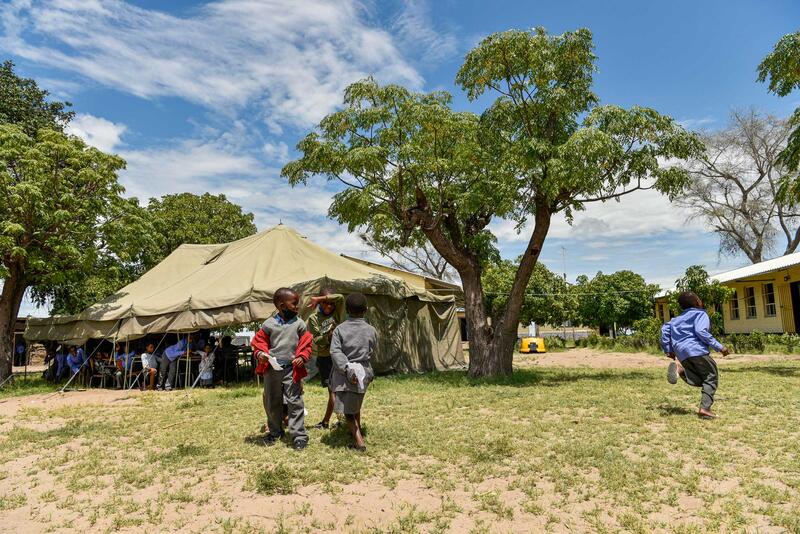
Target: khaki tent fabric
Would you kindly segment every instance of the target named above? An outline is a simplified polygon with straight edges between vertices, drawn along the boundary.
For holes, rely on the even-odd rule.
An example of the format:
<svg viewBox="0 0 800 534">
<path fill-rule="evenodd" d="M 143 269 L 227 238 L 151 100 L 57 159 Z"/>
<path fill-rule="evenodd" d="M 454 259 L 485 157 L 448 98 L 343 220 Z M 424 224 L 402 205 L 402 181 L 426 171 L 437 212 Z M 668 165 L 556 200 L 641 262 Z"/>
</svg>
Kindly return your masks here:
<svg viewBox="0 0 800 534">
<path fill-rule="evenodd" d="M 184 332 L 263 320 L 274 312 L 272 296 L 279 287 L 293 287 L 305 295 L 313 295 L 325 286 L 344 293 L 358 291 L 367 295 L 370 302 L 369 318 L 381 333 L 381 348 L 376 362 L 379 371 L 423 371 L 464 365 L 453 296 L 438 296 L 410 285 L 400 278 L 338 255 L 309 241 L 287 226 L 279 226 L 231 243 L 216 245 L 182 245 L 160 263 L 134 282 L 77 315 L 29 319 L 25 337 L 30 340 L 54 340 L 69 343 L 80 343 L 91 338 L 135 339 L 148 334 L 171 332 Z"/>
</svg>

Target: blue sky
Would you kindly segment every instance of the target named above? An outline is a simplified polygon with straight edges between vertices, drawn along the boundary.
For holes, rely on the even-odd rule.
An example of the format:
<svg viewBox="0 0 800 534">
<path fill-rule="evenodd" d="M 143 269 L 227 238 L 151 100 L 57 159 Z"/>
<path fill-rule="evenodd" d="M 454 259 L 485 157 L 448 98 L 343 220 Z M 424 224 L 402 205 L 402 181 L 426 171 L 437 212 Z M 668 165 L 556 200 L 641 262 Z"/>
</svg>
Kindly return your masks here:
<svg viewBox="0 0 800 534">
<path fill-rule="evenodd" d="M 466 51 L 491 32 L 542 25 L 553 33 L 587 26 L 594 34 L 598 64 L 595 89 L 603 103 L 650 106 L 677 119 L 690 129 L 722 128 L 731 109 L 752 106 L 783 117 L 800 104 L 798 95 L 777 99 L 755 80 L 757 64 L 782 35 L 799 29 L 800 3 L 793 1 L 563 1 L 555 2 L 422 0 L 338 1 L 219 0 L 215 2 L 84 0 L 9 0 L 0 5 L 0 53 L 16 62 L 18 73 L 35 78 L 58 98 L 71 100 L 78 115 L 71 130 L 102 149 L 121 154 L 129 163 L 121 178 L 129 193 L 143 199 L 172 192 L 222 192 L 254 213 L 261 230 L 283 220 L 321 244 L 342 252 L 364 254 L 357 238 L 324 217 L 333 190 L 320 181 L 304 189 L 290 189 L 279 176 L 280 167 L 293 156 L 293 144 L 325 114 L 337 108 L 345 85 L 370 73 L 381 81 L 402 83 L 419 90 L 450 89 L 456 108 L 480 111 L 487 102 L 468 103 L 453 81 Z M 578 216 L 573 227 L 556 220 L 542 256 L 549 267 L 561 273 L 565 257 L 567 277 L 626 268 L 642 273 L 648 280 L 667 286 L 691 263 L 704 263 L 712 273 L 745 264 L 746 258 L 718 258 L 716 236 L 655 193 L 649 192 L 593 207 Z M 500 220 L 493 224 L 504 256 L 515 257 L 528 239 Z"/>
</svg>

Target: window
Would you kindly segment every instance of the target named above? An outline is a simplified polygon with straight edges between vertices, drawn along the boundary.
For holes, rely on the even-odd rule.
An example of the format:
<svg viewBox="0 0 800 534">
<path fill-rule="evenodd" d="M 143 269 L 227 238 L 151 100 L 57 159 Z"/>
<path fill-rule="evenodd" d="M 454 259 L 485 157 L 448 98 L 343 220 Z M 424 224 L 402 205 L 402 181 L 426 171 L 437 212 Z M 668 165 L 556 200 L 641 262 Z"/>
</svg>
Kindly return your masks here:
<svg viewBox="0 0 800 534">
<path fill-rule="evenodd" d="M 752 319 L 757 317 L 756 301 L 754 287 L 745 287 L 746 319 Z"/>
<path fill-rule="evenodd" d="M 762 287 L 762 292 L 764 303 L 764 315 L 767 317 L 776 317 L 776 303 L 774 289 L 774 285 L 771 283 L 765 283 Z"/>
<path fill-rule="evenodd" d="M 738 320 L 740 317 L 738 298 L 738 291 L 735 290 L 732 298 L 730 301 L 730 316 L 731 320 Z"/>
</svg>

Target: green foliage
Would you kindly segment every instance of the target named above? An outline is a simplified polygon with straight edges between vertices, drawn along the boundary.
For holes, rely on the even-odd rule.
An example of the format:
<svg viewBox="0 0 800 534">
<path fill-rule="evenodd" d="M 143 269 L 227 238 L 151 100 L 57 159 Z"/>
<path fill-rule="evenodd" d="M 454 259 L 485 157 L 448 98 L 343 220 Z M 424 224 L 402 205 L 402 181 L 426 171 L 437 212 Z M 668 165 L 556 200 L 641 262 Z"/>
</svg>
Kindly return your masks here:
<svg viewBox="0 0 800 534">
<path fill-rule="evenodd" d="M 574 317 L 575 297 L 569 291 L 569 286 L 563 278 L 555 274 L 542 264 L 537 262 L 525 292 L 525 298 L 520 315 L 520 323 L 526 325 L 533 323 L 539 324 L 560 325 Z M 487 266 L 483 273 L 482 282 L 489 312 L 494 316 L 498 316 L 505 308 L 519 263 L 504 260 Z"/>
<path fill-rule="evenodd" d="M 227 242 L 251 235 L 256 232 L 252 214 L 242 212 L 241 207 L 228 201 L 223 195 L 181 193 L 151 200 L 147 208 L 140 207 L 136 199 L 128 199 L 112 206 L 119 216 L 111 217 L 108 228 L 105 254 L 98 255 L 93 264 L 83 275 L 67 282 L 34 292 L 42 301 L 49 296 L 53 313 L 77 313 L 93 303 L 100 301 L 136 279 L 163 259 L 177 247 L 185 243 L 210 244 Z"/>
<path fill-rule="evenodd" d="M 497 98 L 481 115 L 451 110 L 451 97 L 447 92 L 415 93 L 395 85 L 381 86 L 370 78 L 350 85 L 345 91 L 342 109 L 328 116 L 297 145 L 302 157 L 285 165 L 282 173 L 292 185 L 305 184 L 312 175 L 340 181 L 347 187 L 335 196 L 328 215 L 391 249 L 427 239 L 459 273 L 467 291 L 479 292 L 482 269 L 499 258 L 489 224 L 498 217 L 513 220 L 520 229 L 532 218 L 534 223 L 530 241 L 521 258 L 505 308 L 492 310 L 497 319 L 494 333 L 514 330 L 525 300 L 523 296 L 547 235 L 552 215 L 563 212 L 568 219 L 588 202 L 614 199 L 643 187 L 652 187 L 672 197 L 688 184 L 688 173 L 674 166 L 664 167 L 658 162 L 689 157 L 702 149 L 699 139 L 668 118 L 648 108 L 601 106 L 592 90 L 595 58 L 591 33 L 585 29 L 552 36 L 539 27 L 532 31 L 511 30 L 486 37 L 467 56 L 455 79 L 472 101 L 489 91 Z M 474 335 L 488 338 L 486 343 L 477 343 L 470 362 L 471 369 L 511 369 L 508 350 L 479 352 L 477 347 L 489 347 L 493 334 L 483 328 L 487 314 L 484 294 L 466 298 L 466 313 Z"/>
<path fill-rule="evenodd" d="M 4 61 L 0 67 L 0 124 L 17 124 L 28 136 L 35 137 L 39 129 L 51 129 L 61 131 L 66 124 L 73 118 L 74 112 L 66 110 L 72 105 L 67 102 L 47 102 L 48 91 L 40 89 L 34 80 L 22 78 L 16 75 L 13 70 L 14 64 L 10 61 Z"/>
<path fill-rule="evenodd" d="M 117 171 L 124 167 L 124 160 L 87 146 L 80 139 L 52 130 L 40 130 L 34 138 L 28 135 L 18 126 L 3 123 L 0 127 L 0 196 L 5 199 L 0 205 L 0 276 L 22 282 L 26 286 L 44 288 L 68 282 L 93 266 L 97 258 L 114 240 L 115 217 L 123 217 L 128 202 L 120 196 L 123 190 L 117 181 Z"/>
<path fill-rule="evenodd" d="M 708 312 L 711 324 L 711 330 L 714 335 L 720 335 L 724 333 L 724 320 L 721 311 L 722 307 L 734 294 L 734 290 L 721 284 L 715 280 L 711 280 L 705 268 L 699 264 L 687 268 L 685 275 L 676 281 L 676 290 L 669 293 L 670 307 L 675 315 L 679 315 L 682 311 L 678 303 L 678 297 L 682 292 L 689 291 L 694 292 L 703 302 Z"/>
<path fill-rule="evenodd" d="M 162 197 L 161 199 L 151 198 L 146 211 L 155 231 L 156 247 L 148 251 L 144 258 L 144 267 L 148 269 L 154 266 L 184 243 L 203 244 L 225 243 L 253 235 L 257 231 L 252 213 L 243 213 L 241 207 L 231 202 L 223 195 L 181 193 Z"/>
<path fill-rule="evenodd" d="M 577 323 L 606 330 L 611 329 L 615 323 L 618 329 L 632 327 L 636 321 L 652 315 L 652 299 L 659 289 L 657 285 L 647 284 L 642 276 L 631 271 L 624 270 L 607 275 L 600 272 L 591 280 L 586 276 L 578 277 L 574 290 L 577 297 Z"/>
<path fill-rule="evenodd" d="M 765 57 L 758 67 L 758 81 L 763 82 L 768 81 L 768 90 L 780 96 L 785 97 L 800 87 L 800 31 L 783 36 L 775 46 L 772 52 Z M 796 171 L 800 169 L 800 107 L 797 107 L 789 120 L 793 130 L 789 137 L 787 145 L 780 155 L 779 161 L 791 170 Z M 785 182 L 781 194 L 788 195 L 795 199 L 800 199 L 800 186 L 796 177 Z"/>
</svg>

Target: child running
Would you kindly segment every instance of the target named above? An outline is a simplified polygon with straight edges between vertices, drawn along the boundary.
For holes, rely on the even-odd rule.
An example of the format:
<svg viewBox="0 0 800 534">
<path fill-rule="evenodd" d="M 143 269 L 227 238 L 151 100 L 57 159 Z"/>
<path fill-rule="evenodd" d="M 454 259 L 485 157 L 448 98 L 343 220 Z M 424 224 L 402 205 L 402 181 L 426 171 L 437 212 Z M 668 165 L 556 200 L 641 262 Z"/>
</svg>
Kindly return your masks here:
<svg viewBox="0 0 800 534">
<path fill-rule="evenodd" d="M 730 353 L 710 332 L 710 320 L 704 308 L 702 300 L 693 292 L 684 292 L 679 295 L 678 300 L 682 313 L 661 327 L 661 344 L 665 354 L 673 360 L 668 366 L 668 381 L 672 384 L 677 383 L 678 376 L 691 386 L 702 388 L 701 401 L 698 416 L 704 419 L 717 418 L 711 409 L 718 384 L 718 371 L 716 363 L 710 355 L 710 347 L 726 356 Z"/>
<path fill-rule="evenodd" d="M 313 338 L 312 357 L 315 357 L 320 376 L 322 386 L 328 389 L 328 402 L 324 416 L 321 421 L 312 427 L 316 429 L 325 429 L 329 428 L 330 419 L 332 415 L 334 406 L 334 394 L 330 387 L 330 378 L 332 367 L 330 352 L 331 341 L 334 329 L 344 320 L 344 296 L 340 294 L 335 294 L 329 289 L 323 289 L 319 296 L 310 298 L 309 308 L 316 307 L 316 311 L 308 318 L 308 329 Z"/>
<path fill-rule="evenodd" d="M 333 363 L 333 371 L 331 375 L 331 388 L 335 393 L 335 412 L 344 414 L 354 440 L 350 447 L 360 451 L 365 451 L 366 447 L 362 433 L 361 410 L 367 387 L 374 377 L 370 361 L 377 345 L 377 331 L 365 321 L 364 316 L 367 310 L 366 297 L 360 293 L 352 293 L 346 297 L 346 310 L 349 318 L 334 330 L 331 342 L 330 352 Z"/>
<path fill-rule="evenodd" d="M 312 343 L 312 338 L 303 320 L 298 317 L 299 293 L 289 288 L 280 288 L 275 292 L 273 300 L 277 314 L 267 319 L 255 335 L 251 344 L 260 366 L 265 366 L 263 402 L 267 418 L 268 432 L 264 439 L 266 445 L 272 445 L 283 436 L 282 424 L 284 398 L 288 405 L 288 418 L 287 427 L 294 449 L 301 450 L 307 447 L 308 437 L 304 424 L 304 407 L 302 385 L 302 378 L 307 375 L 305 364 L 310 358 Z"/>
</svg>

